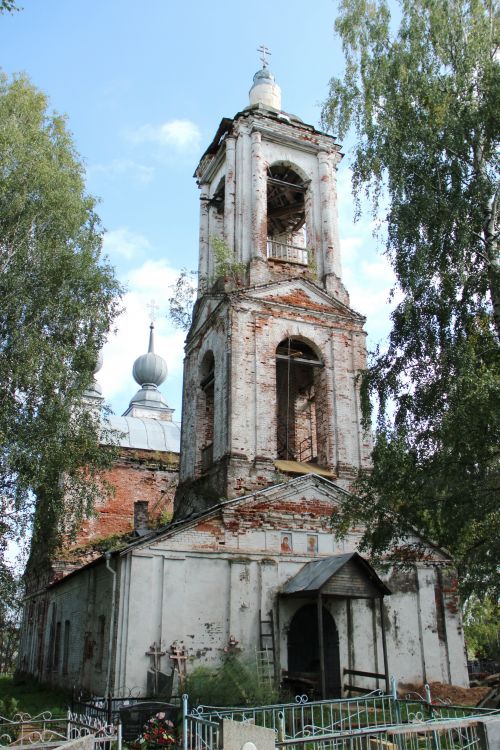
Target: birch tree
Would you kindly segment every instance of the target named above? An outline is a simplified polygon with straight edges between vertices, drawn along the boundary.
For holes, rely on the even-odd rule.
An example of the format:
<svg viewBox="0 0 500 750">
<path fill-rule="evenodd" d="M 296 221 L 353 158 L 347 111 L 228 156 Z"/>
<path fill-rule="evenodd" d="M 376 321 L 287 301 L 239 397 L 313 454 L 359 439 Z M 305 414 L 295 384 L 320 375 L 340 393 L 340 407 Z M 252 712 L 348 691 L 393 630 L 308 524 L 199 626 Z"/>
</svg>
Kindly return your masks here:
<svg viewBox="0 0 500 750">
<path fill-rule="evenodd" d="M 414 528 L 452 551 L 458 563 L 464 589 L 498 590 L 499 520 L 500 368 L 500 275 L 498 249 L 499 180 L 498 123 L 500 99 L 498 6 L 489 0 L 403 0 L 390 6 L 383 0 L 341 0 L 336 26 L 344 47 L 345 69 L 343 79 L 333 78 L 323 110 L 324 125 L 342 137 L 349 133 L 355 138 L 352 163 L 353 189 L 359 210 L 365 197 L 387 227 L 386 253 L 395 273 L 399 303 L 395 306 L 388 345 L 375 353 L 362 379 L 363 408 L 366 428 L 371 424 L 373 403 L 378 410 L 372 471 L 359 477 L 357 500 L 334 522 L 339 532 L 360 521 L 365 525 L 364 546 L 374 554 L 408 555 L 409 540 Z"/>
</svg>

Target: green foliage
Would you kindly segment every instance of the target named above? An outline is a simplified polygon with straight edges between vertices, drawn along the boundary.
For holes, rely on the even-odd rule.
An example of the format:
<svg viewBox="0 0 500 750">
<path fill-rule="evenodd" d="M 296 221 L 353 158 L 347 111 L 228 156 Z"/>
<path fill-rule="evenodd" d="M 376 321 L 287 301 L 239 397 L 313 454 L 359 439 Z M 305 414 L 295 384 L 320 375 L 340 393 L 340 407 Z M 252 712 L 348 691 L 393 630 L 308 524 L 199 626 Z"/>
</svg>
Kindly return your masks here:
<svg viewBox="0 0 500 750">
<path fill-rule="evenodd" d="M 130 540 L 133 534 L 132 529 L 128 532 L 122 533 L 115 533 L 104 536 L 95 537 L 86 543 L 79 546 L 73 546 L 70 548 L 65 548 L 57 550 L 57 556 L 59 560 L 63 560 L 67 562 L 80 563 L 87 561 L 97 553 L 101 555 L 108 551 L 111 552 L 118 551 L 126 547 Z"/>
<path fill-rule="evenodd" d="M 500 614 L 498 601 L 488 597 L 481 599 L 475 595 L 471 595 L 465 604 L 463 617 L 465 638 L 469 658 L 485 658 L 498 659 L 500 655 Z"/>
<path fill-rule="evenodd" d="M 271 704 L 279 701 L 279 693 L 274 687 L 259 680 L 256 660 L 243 661 L 233 654 L 228 654 L 219 668 L 211 669 L 204 667 L 198 667 L 186 678 L 185 691 L 189 696 L 191 705 L 226 706 L 246 706 Z"/>
<path fill-rule="evenodd" d="M 336 26 L 342 40 L 346 62 L 344 80 L 333 79 L 323 111 L 324 124 L 343 135 L 352 129 L 356 140 L 353 163 L 353 189 L 360 209 L 362 194 L 372 200 L 374 213 L 381 213 L 382 195 L 387 226 L 386 253 L 396 274 L 399 301 L 392 316 L 393 327 L 386 351 L 376 352 L 361 382 L 365 427 L 371 425 L 370 396 L 379 404 L 373 471 L 360 477 L 359 496 L 334 523 L 345 531 L 352 523 L 367 525 L 362 543 L 375 555 L 407 546 L 414 528 L 452 551 L 462 574 L 463 590 L 498 590 L 500 454 L 500 278 L 498 248 L 499 167 L 498 160 L 498 113 L 500 106 L 500 75 L 498 59 L 498 10 L 489 0 L 402 0 L 399 28 L 384 0 L 342 0 Z"/>
<path fill-rule="evenodd" d="M 19 704 L 15 699 L 11 698 L 7 698 L 3 699 L 0 699 L 0 717 L 3 717 L 7 719 L 12 719 L 19 710 Z"/>
<path fill-rule="evenodd" d="M 172 294 L 168 299 L 169 310 L 168 316 L 174 325 L 182 330 L 188 330 L 191 324 L 193 306 L 196 298 L 197 288 L 195 280 L 196 272 L 183 268 L 180 273 L 174 285 L 171 286 Z"/>
<path fill-rule="evenodd" d="M 118 309 L 120 289 L 110 266 L 101 257 L 102 229 L 95 211 L 95 200 L 85 193 L 85 171 L 63 117 L 49 112 L 47 98 L 23 76 L 9 80 L 2 74 L 0 78 L 0 497 L 1 538 L 17 537 L 32 515 L 32 497 L 36 497 L 34 537 L 48 556 L 63 534 L 73 530 L 83 516 L 90 512 L 96 494 L 102 494 L 101 469 L 109 463 L 110 453 L 99 448 L 99 416 L 82 403 L 82 392 L 90 385 L 97 357 Z"/>
<path fill-rule="evenodd" d="M 67 693 L 60 689 L 50 688 L 45 685 L 41 685 L 35 682 L 31 676 L 24 681 L 0 676 L 0 701 L 12 715 L 18 710 L 35 716 L 44 711 L 49 711 L 54 716 L 64 716 L 70 701 Z"/>
<path fill-rule="evenodd" d="M 176 281 L 171 287 L 172 293 L 168 300 L 169 309 L 168 316 L 174 325 L 182 330 L 187 330 L 191 327 L 193 308 L 198 290 L 195 280 L 196 272 L 183 268 Z M 214 286 L 220 279 L 231 287 L 237 287 L 246 270 L 245 264 L 235 261 L 232 252 L 221 237 L 213 236 L 210 241 L 213 254 L 214 268 L 214 274 L 208 278 L 199 279 L 200 290 L 205 293 Z"/>
<path fill-rule="evenodd" d="M 0 673 L 11 673 L 15 670 L 18 649 L 21 609 L 22 587 L 20 578 L 9 564 L 4 564 L 0 573 Z"/>
<path fill-rule="evenodd" d="M 18 6 L 14 0 L 0 0 L 0 14 L 7 12 L 12 13 L 12 12 L 20 10 L 19 6 Z"/>
<path fill-rule="evenodd" d="M 164 508 L 159 515 L 154 523 L 159 528 L 168 525 L 172 521 L 173 517 L 173 511 L 168 509 Z"/>
<path fill-rule="evenodd" d="M 307 268 L 309 276 L 313 281 L 319 281 L 318 271 L 318 267 L 316 255 L 316 252 L 314 248 L 307 248 Z"/>
<path fill-rule="evenodd" d="M 213 236 L 210 241 L 214 260 L 214 275 L 208 282 L 209 287 L 219 279 L 224 279 L 236 287 L 247 269 L 244 263 L 235 261 L 233 253 L 221 237 Z"/>
</svg>

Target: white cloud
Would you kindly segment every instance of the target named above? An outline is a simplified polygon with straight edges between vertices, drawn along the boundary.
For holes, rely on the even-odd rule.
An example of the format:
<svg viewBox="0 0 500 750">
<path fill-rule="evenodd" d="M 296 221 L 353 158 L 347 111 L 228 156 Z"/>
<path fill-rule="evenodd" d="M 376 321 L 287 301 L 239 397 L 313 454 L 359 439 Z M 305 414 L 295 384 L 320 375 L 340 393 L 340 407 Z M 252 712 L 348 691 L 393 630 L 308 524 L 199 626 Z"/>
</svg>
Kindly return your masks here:
<svg viewBox="0 0 500 750">
<path fill-rule="evenodd" d="M 357 257 L 359 248 L 360 250 L 363 246 L 363 238 L 360 236 L 353 235 L 351 236 L 341 238 L 340 242 L 342 262 L 350 263 Z"/>
<path fill-rule="evenodd" d="M 385 256 L 381 255 L 372 261 L 363 261 L 361 267 L 363 275 L 368 279 L 377 280 L 383 283 L 387 287 L 391 289 L 395 281 L 395 276 L 392 268 L 388 260 Z"/>
<path fill-rule="evenodd" d="M 175 281 L 179 272 L 163 260 L 155 261 L 148 259 L 145 263 L 129 272 L 124 280 L 128 289 L 123 300 L 123 311 L 116 323 L 116 331 L 110 338 L 103 350 L 103 367 L 96 377 L 103 389 L 103 394 L 106 400 L 128 403 L 139 387 L 132 379 L 132 367 L 136 358 L 147 351 L 150 319 L 148 305 L 153 298 L 159 307 L 155 323 L 155 351 L 166 359 L 170 376 L 179 375 L 182 370 L 185 333 L 174 328 L 166 318 L 167 300 L 170 295 L 170 287 Z M 169 377 L 160 388 L 167 401 L 171 402 L 169 395 Z"/>
<path fill-rule="evenodd" d="M 112 257 L 120 257 L 129 260 L 149 249 L 150 245 L 149 241 L 143 236 L 133 232 L 124 227 L 106 232 L 103 239 L 103 251 Z"/>
<path fill-rule="evenodd" d="M 116 159 L 107 164 L 98 164 L 90 165 L 87 169 L 87 175 L 90 179 L 96 175 L 101 175 L 113 179 L 125 176 L 142 185 L 149 184 L 154 177 L 155 167 L 145 165 L 129 159 Z"/>
<path fill-rule="evenodd" d="M 147 124 L 142 126 L 135 131 L 127 133 L 129 140 L 136 143 L 148 142 L 153 143 L 182 152 L 200 150 L 201 134 L 197 125 L 193 122 L 187 119 L 174 119 L 159 125 L 155 125 Z"/>
</svg>

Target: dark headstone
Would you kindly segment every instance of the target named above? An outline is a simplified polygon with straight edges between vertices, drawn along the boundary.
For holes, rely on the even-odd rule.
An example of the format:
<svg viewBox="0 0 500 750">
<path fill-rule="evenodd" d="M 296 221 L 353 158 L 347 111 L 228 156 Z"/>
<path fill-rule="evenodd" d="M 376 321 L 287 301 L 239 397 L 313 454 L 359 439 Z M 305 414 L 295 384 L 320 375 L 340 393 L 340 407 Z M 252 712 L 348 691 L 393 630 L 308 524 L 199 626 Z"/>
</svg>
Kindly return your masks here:
<svg viewBox="0 0 500 750">
<path fill-rule="evenodd" d="M 147 695 L 158 697 L 168 700 L 172 694 L 173 674 L 168 675 L 160 671 L 149 669 L 147 672 Z"/>
</svg>

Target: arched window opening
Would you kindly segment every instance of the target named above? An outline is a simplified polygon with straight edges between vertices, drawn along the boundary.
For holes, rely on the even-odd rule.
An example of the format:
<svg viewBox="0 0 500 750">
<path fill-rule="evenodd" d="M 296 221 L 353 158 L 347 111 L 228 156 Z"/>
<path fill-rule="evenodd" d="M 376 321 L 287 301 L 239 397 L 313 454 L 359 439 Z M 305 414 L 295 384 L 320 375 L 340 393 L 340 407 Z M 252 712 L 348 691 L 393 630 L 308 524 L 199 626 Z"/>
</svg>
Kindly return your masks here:
<svg viewBox="0 0 500 750">
<path fill-rule="evenodd" d="M 308 261 L 306 224 L 305 203 L 306 186 L 300 176 L 290 167 L 282 165 L 275 165 L 268 168 L 267 185 L 267 232 L 268 236 L 267 253 L 269 258 L 307 265 Z"/>
<path fill-rule="evenodd" d="M 282 341 L 278 346 L 276 352 L 277 426 L 277 455 L 279 459 L 310 463 L 326 464 L 325 406 L 324 367 L 320 358 L 310 345 L 298 339 L 289 338 Z"/>
<path fill-rule="evenodd" d="M 225 177 L 221 178 L 221 179 L 213 196 L 209 201 L 209 205 L 214 208 L 217 213 L 222 216 L 224 213 L 225 191 Z"/>
<path fill-rule="evenodd" d="M 204 357 L 200 369 L 200 376 L 198 420 L 198 434 L 200 437 L 200 451 L 201 467 L 202 471 L 206 470 L 213 464 L 214 417 L 214 389 L 215 377 L 214 375 L 215 365 L 213 353 L 209 350 Z"/>
<path fill-rule="evenodd" d="M 224 238 L 224 215 L 225 193 L 225 177 L 223 176 L 219 181 L 215 190 L 208 202 L 209 208 L 209 241 L 213 238 Z M 209 266 L 207 276 L 210 277 L 214 275 L 215 269 L 215 262 L 212 256 L 209 261 Z"/>
</svg>

